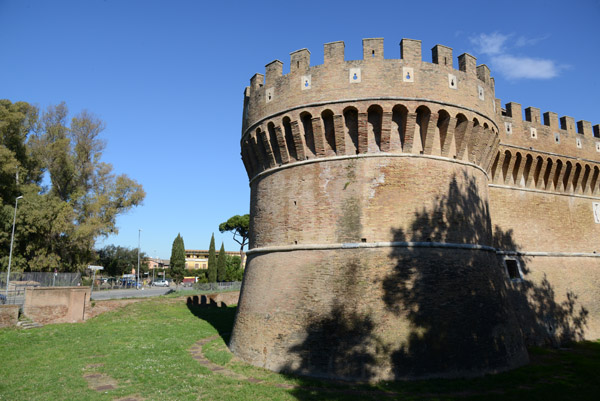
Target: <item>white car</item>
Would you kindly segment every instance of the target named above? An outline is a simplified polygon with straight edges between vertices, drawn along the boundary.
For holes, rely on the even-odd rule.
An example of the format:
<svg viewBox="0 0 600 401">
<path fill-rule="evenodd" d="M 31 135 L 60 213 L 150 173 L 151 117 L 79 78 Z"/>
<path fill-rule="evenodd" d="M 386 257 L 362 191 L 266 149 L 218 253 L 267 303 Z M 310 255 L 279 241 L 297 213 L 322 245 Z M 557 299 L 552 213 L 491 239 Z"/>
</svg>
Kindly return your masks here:
<svg viewBox="0 0 600 401">
<path fill-rule="evenodd" d="M 169 281 L 167 280 L 160 280 L 153 282 L 153 286 L 169 287 Z"/>
</svg>

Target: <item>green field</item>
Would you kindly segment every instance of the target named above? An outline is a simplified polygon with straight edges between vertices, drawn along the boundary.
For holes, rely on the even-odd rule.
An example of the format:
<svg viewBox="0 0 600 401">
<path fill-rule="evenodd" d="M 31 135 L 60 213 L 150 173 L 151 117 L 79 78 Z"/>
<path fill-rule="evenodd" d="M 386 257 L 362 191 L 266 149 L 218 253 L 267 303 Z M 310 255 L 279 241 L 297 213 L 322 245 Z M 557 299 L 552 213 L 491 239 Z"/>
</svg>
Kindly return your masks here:
<svg viewBox="0 0 600 401">
<path fill-rule="evenodd" d="M 30 330 L 0 329 L 0 400 L 254 400 L 375 400 L 388 399 L 417 400 L 423 399 L 492 400 L 600 399 L 600 342 L 581 343 L 564 350 L 533 350 L 531 365 L 507 373 L 470 380 L 432 380 L 371 385 L 354 385 L 281 375 L 247 365 L 232 357 L 225 345 L 234 319 L 235 308 L 210 309 L 188 308 L 184 298 L 160 298 L 141 301 L 104 314 L 80 324 L 58 324 Z M 202 356 L 194 358 L 194 346 Z M 195 346 L 196 342 L 208 338 L 204 344 Z"/>
</svg>

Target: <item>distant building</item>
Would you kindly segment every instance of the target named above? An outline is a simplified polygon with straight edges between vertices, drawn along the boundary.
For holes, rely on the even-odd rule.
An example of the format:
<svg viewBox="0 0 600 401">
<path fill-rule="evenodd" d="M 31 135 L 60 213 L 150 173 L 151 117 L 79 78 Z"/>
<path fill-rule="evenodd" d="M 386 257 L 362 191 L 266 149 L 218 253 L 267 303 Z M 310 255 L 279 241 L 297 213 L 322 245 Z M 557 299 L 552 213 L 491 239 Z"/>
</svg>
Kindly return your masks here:
<svg viewBox="0 0 600 401">
<path fill-rule="evenodd" d="M 209 250 L 185 250 L 185 265 L 186 269 L 190 270 L 197 269 L 208 269 L 208 262 Z M 230 256 L 240 256 L 240 253 L 237 251 L 225 251 L 226 254 Z M 216 251 L 216 255 L 218 256 L 218 251 Z M 244 267 L 242 264 L 242 268 Z"/>
<path fill-rule="evenodd" d="M 157 269 L 160 270 L 164 269 L 168 269 L 170 263 L 169 259 L 151 258 L 147 258 L 149 270 Z"/>
</svg>

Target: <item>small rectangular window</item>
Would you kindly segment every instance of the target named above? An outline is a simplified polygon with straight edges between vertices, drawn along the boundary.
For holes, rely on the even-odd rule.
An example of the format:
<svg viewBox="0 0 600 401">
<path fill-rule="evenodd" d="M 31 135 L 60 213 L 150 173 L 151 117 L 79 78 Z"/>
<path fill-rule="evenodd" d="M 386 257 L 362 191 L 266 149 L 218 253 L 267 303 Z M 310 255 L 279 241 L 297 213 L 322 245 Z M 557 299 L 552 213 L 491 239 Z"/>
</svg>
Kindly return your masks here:
<svg viewBox="0 0 600 401">
<path fill-rule="evenodd" d="M 510 259 L 508 258 L 504 260 L 504 262 L 507 274 L 511 280 L 522 280 L 522 274 L 520 269 L 519 262 L 515 259 Z"/>
</svg>

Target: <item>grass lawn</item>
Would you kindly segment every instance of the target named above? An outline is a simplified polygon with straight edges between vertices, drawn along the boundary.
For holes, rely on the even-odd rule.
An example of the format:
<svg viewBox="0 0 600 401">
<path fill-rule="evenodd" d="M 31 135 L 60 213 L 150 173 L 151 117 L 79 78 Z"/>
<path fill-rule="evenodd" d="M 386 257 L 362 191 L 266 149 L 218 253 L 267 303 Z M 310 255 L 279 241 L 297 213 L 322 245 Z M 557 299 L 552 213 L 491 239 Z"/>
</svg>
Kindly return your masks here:
<svg viewBox="0 0 600 401">
<path fill-rule="evenodd" d="M 210 309 L 188 308 L 184 298 L 163 298 L 141 301 L 98 316 L 84 323 L 49 325 L 39 329 L 23 330 L 14 328 L 0 329 L 0 400 L 199 400 L 372 400 L 391 399 L 414 400 L 430 399 L 445 400 L 572 400 L 600 398 L 600 342 L 579 343 L 567 350 L 531 350 L 532 363 L 528 366 L 502 374 L 467 380 L 430 380 L 372 385 L 353 385 L 282 375 L 247 365 L 232 357 L 225 345 L 233 322 L 235 308 Z M 190 350 L 198 340 L 215 337 L 202 345 L 202 353 L 211 363 L 204 364 L 195 359 Z M 94 389 L 105 385 L 105 390 Z"/>
</svg>

